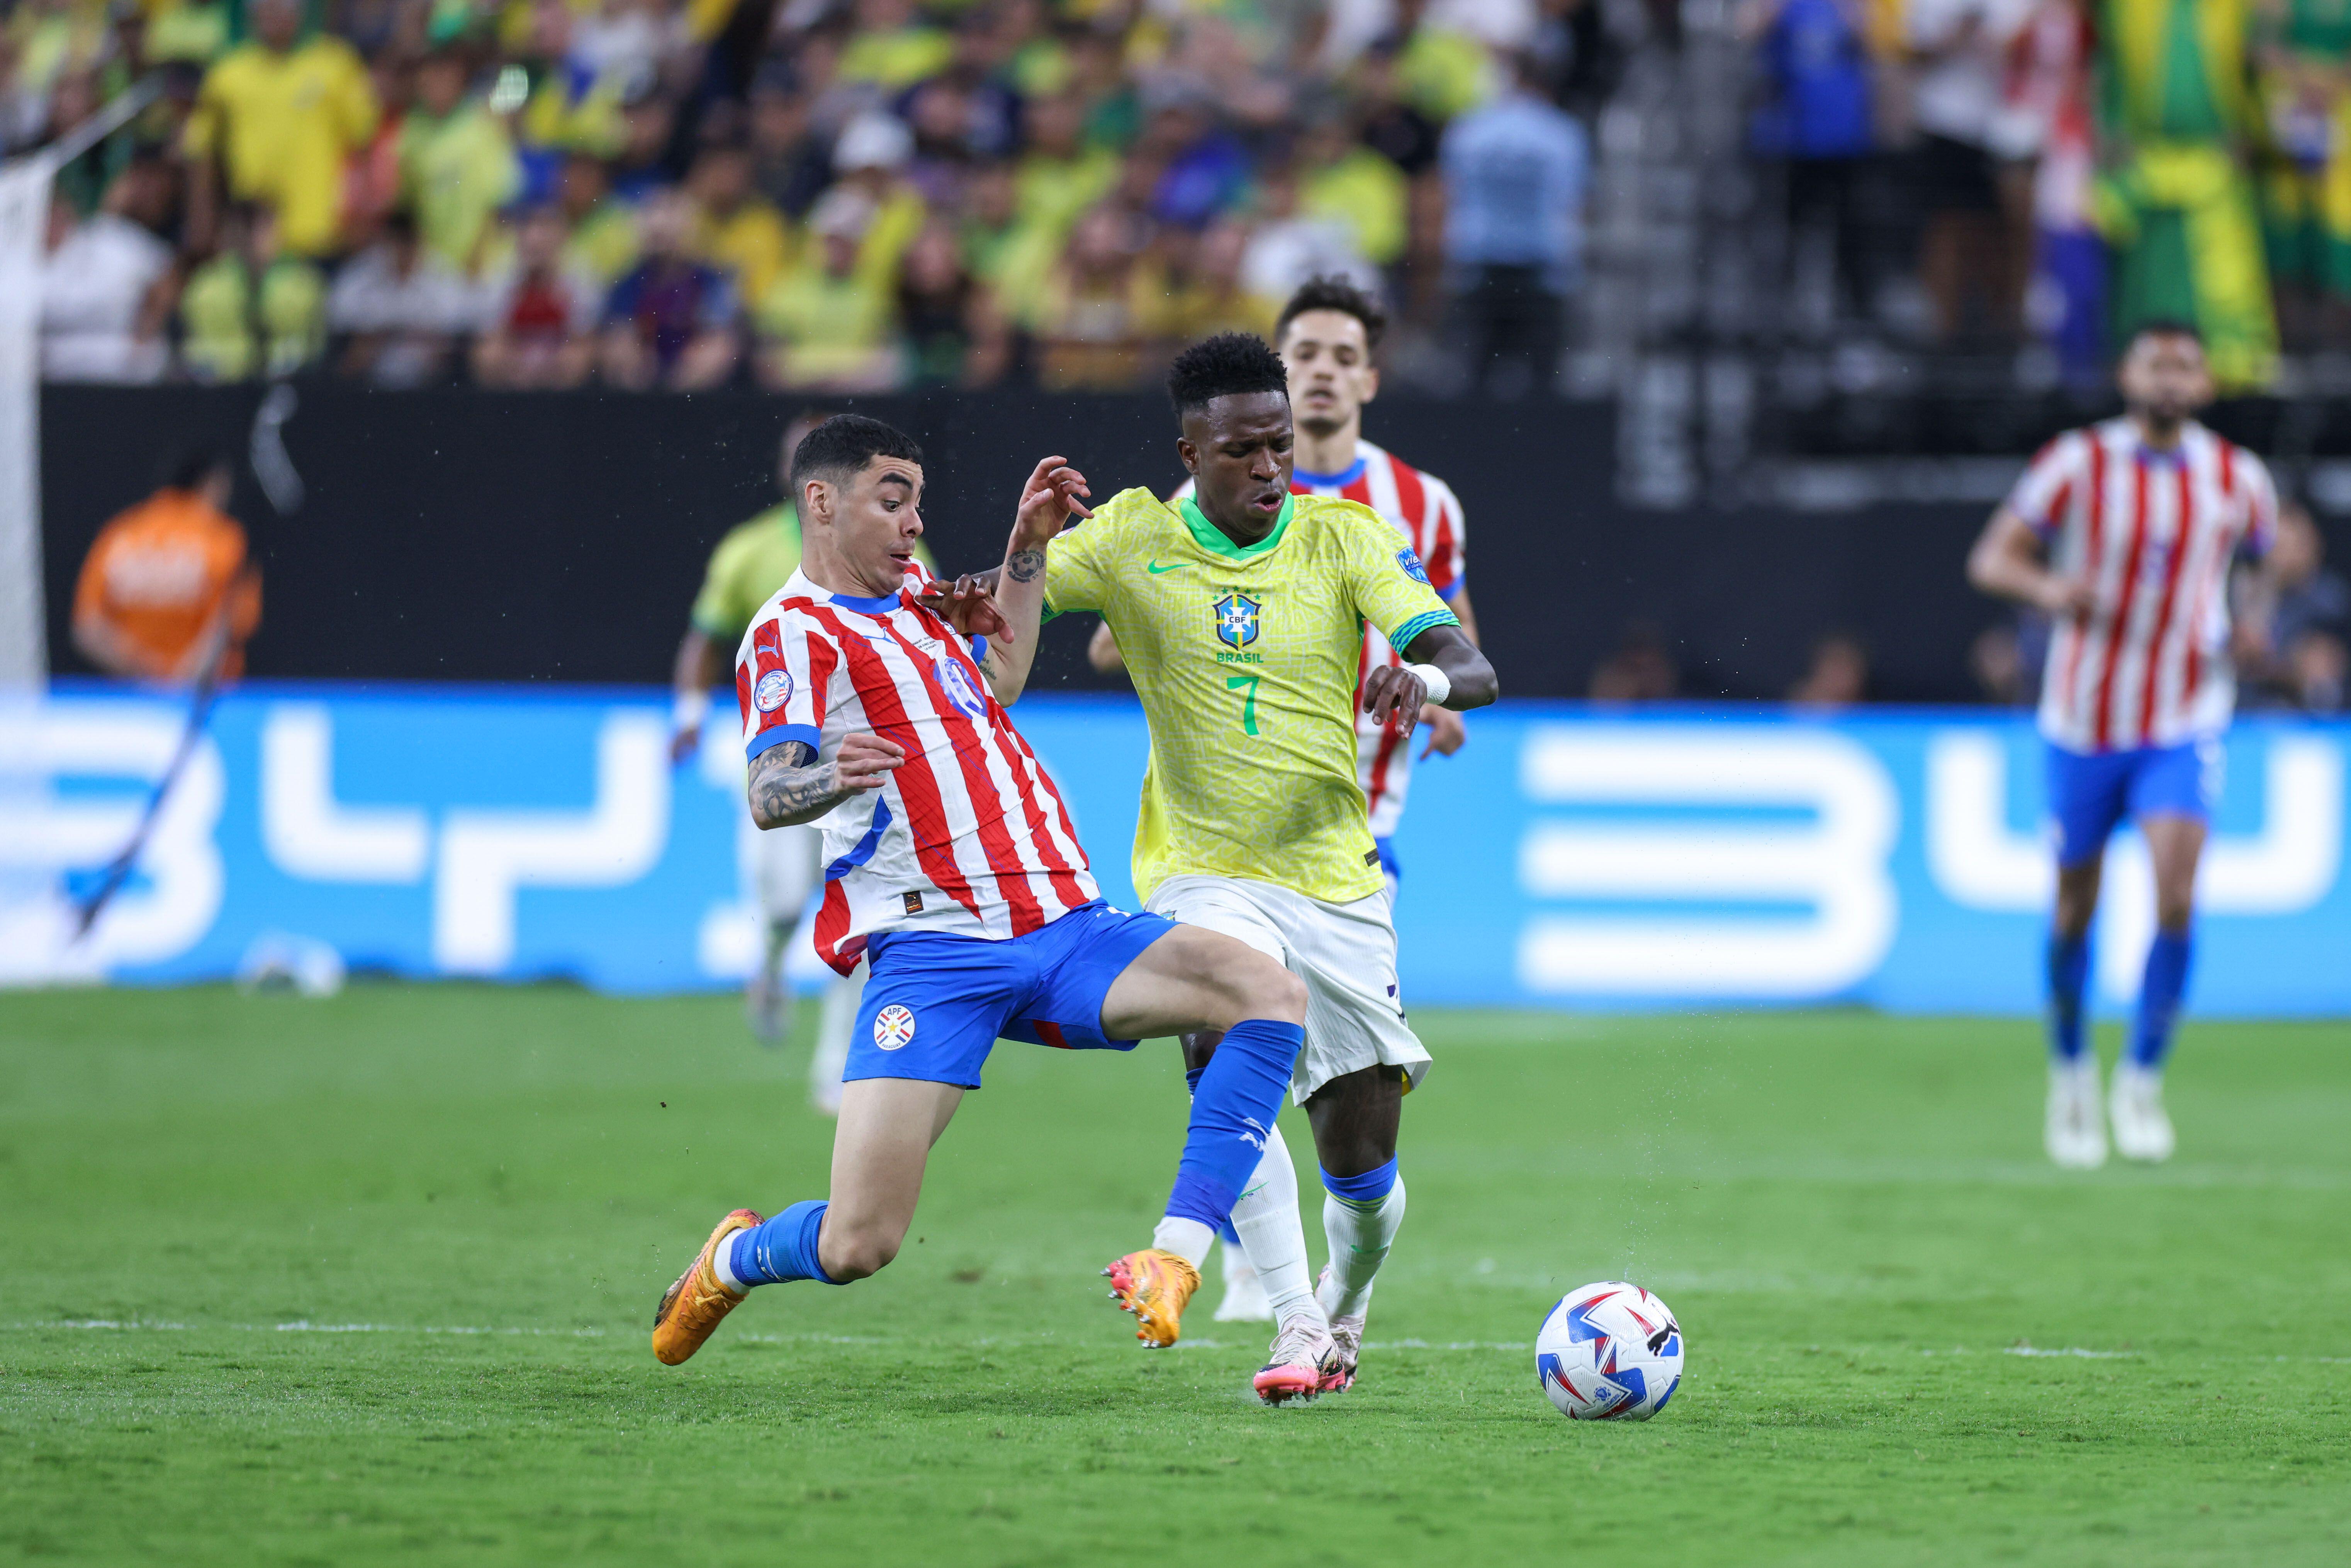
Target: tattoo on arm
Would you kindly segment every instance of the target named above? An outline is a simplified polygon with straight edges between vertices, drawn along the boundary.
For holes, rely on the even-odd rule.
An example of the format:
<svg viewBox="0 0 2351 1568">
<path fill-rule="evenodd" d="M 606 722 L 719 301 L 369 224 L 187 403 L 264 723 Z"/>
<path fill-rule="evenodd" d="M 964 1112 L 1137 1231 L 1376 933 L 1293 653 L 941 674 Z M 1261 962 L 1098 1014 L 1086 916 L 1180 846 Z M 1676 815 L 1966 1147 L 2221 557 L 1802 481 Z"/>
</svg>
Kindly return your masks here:
<svg viewBox="0 0 2351 1568">
<path fill-rule="evenodd" d="M 854 791 L 840 788 L 836 765 L 818 762 L 816 750 L 804 742 L 791 741 L 771 747 L 752 760 L 749 780 L 749 801 L 755 821 L 764 829 L 802 823 L 824 814 Z"/>
<path fill-rule="evenodd" d="M 1005 563 L 1005 570 L 1014 581 L 1026 582 L 1035 580 L 1045 570 L 1046 555 L 1043 549 L 1029 549 L 1016 552 L 1009 556 Z"/>
</svg>

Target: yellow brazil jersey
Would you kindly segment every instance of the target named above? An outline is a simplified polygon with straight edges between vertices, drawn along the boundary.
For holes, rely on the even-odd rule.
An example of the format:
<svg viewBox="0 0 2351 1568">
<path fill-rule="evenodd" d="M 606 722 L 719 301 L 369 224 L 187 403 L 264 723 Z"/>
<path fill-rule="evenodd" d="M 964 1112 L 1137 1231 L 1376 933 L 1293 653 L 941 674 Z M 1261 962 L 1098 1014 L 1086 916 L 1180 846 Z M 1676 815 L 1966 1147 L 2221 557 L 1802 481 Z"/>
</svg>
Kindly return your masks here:
<svg viewBox="0 0 2351 1568">
<path fill-rule="evenodd" d="M 1134 852 L 1134 882 L 1144 898 L 1170 875 L 1197 873 L 1269 882 L 1329 903 L 1353 902 L 1384 887 L 1357 776 L 1354 705 L 1364 622 L 1374 623 L 1399 649 L 1433 626 L 1458 624 L 1392 527 L 1367 507 L 1332 497 L 1291 497 L 1265 540 L 1238 547 L 1209 523 L 1188 497 L 1172 504 L 1135 488 L 1119 494 L 1049 548 L 1046 601 L 1050 612 L 1099 611 L 1113 629 L 1144 707 L 1152 738 Z"/>
<path fill-rule="evenodd" d="M 199 158 L 224 157 L 233 195 L 269 203 L 277 208 L 281 244 L 292 255 L 308 256 L 330 253 L 338 245 L 345 162 L 375 129 L 378 109 L 368 68 L 350 46 L 337 37 L 315 37 L 281 54 L 250 42 L 222 57 L 207 70 L 185 131 L 186 151 Z"/>
</svg>

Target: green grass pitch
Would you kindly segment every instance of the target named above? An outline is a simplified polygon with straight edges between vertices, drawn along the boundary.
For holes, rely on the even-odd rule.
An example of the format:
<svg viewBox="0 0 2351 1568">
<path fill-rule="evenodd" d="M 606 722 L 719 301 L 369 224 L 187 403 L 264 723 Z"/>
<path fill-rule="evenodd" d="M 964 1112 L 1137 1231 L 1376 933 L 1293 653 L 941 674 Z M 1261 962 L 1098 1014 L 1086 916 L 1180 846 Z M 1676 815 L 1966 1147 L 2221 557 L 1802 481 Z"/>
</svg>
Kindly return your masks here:
<svg viewBox="0 0 2351 1568">
<path fill-rule="evenodd" d="M 1147 1235 L 1172 1172 L 1184 1104 L 1173 1047 L 1078 1056 L 1005 1045 L 941 1145 L 904 1256 L 872 1282 L 762 1291 L 685 1369 L 659 1367 L 646 1346 L 653 1302 L 720 1212 L 821 1193 L 830 1127 L 805 1109 L 799 1051 L 759 1051 L 727 999 L 612 1000 L 561 988 L 360 987 L 329 1002 L 204 990 L 0 996 L 0 1558 L 153 1563 L 2342 1563 L 2351 1521 L 2351 1028 L 2189 1024 L 2173 1082 L 2183 1153 L 2167 1168 L 2060 1175 L 2038 1153 L 2040 1071 L 2032 1025 L 1828 1013 L 1601 1019 L 1436 1011 L 1417 1018 L 1439 1064 L 1405 1114 L 1410 1216 L 1379 1292 L 1359 1388 L 1304 1408 L 1263 1410 L 1246 1391 L 1265 1336 L 1195 1317 L 1184 1347 L 1144 1353 L 1095 1272 Z M 1619 1276 L 1659 1291 L 1687 1330 L 1687 1377 L 1668 1412 L 1647 1426 L 1567 1423 L 1535 1391 L 1530 1340 L 1564 1288 Z"/>
</svg>

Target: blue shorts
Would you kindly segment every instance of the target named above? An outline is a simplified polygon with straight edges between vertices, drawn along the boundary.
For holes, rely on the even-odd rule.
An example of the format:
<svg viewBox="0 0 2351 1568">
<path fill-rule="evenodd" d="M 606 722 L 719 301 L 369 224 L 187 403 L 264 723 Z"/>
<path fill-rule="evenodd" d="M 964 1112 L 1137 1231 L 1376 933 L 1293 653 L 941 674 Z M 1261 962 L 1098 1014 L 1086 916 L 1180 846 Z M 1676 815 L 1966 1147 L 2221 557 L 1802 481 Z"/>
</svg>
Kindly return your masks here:
<svg viewBox="0 0 2351 1568">
<path fill-rule="evenodd" d="M 841 1080 L 894 1077 L 979 1088 L 981 1068 L 999 1037 L 1068 1049 L 1131 1050 L 1137 1041 L 1108 1040 L 1101 1027 L 1105 995 L 1121 972 L 1176 924 L 1158 915 L 1121 913 L 1097 899 L 1027 935 L 1004 940 L 922 931 L 876 933 L 867 946 L 870 972 Z"/>
<path fill-rule="evenodd" d="M 2059 866 L 2071 869 L 2096 857 L 2123 820 L 2172 814 L 2206 821 L 2218 805 L 2222 778 L 2222 747 L 2217 737 L 2175 746 L 2084 754 L 2052 744 L 2047 747 L 2047 783 Z"/>
</svg>

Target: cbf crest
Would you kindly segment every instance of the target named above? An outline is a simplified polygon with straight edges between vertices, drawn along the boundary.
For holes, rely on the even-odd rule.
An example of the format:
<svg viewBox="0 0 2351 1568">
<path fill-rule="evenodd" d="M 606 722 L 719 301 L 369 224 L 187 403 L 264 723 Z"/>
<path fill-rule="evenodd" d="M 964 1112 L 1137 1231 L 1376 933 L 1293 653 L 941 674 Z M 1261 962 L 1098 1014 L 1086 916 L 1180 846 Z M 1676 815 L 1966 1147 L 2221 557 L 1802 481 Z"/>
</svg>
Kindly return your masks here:
<svg viewBox="0 0 2351 1568">
<path fill-rule="evenodd" d="M 1259 637 L 1261 601 L 1235 591 L 1216 601 L 1213 605 L 1216 636 L 1220 643 L 1236 651 L 1249 647 Z"/>
</svg>

